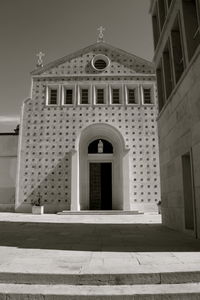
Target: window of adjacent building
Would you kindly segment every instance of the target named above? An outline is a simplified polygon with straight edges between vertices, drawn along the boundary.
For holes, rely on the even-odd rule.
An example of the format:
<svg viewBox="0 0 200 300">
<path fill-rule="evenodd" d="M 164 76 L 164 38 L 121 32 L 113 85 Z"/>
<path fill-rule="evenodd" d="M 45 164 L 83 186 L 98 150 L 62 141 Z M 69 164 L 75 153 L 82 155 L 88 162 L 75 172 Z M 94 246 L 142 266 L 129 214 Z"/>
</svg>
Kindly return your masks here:
<svg viewBox="0 0 200 300">
<path fill-rule="evenodd" d="M 159 112 L 161 111 L 165 103 L 164 88 L 163 71 L 162 63 L 161 61 L 157 69 L 156 70 L 157 83 L 158 95 L 158 102 Z"/>
<path fill-rule="evenodd" d="M 80 95 L 80 104 L 89 104 L 89 89 L 87 88 L 81 88 Z"/>
<path fill-rule="evenodd" d="M 182 46 L 182 38 L 181 34 L 179 21 L 179 17 L 177 17 L 174 23 L 171 33 L 172 46 L 173 54 L 173 63 L 175 74 L 175 78 L 177 83 L 178 82 L 184 70 L 185 66 L 184 58 L 184 54 Z"/>
<path fill-rule="evenodd" d="M 165 0 L 160 0 L 158 1 L 159 17 L 160 25 L 161 31 L 165 22 L 166 16 L 166 4 Z"/>
<path fill-rule="evenodd" d="M 168 8 L 168 10 L 171 4 L 172 0 L 167 0 Z"/>
<path fill-rule="evenodd" d="M 152 88 L 153 87 L 143 87 L 143 104 L 153 104 Z"/>
<path fill-rule="evenodd" d="M 164 50 L 163 55 L 164 74 L 165 88 L 166 97 L 167 99 L 170 95 L 172 91 L 173 87 L 173 77 L 171 61 L 171 53 L 169 41 L 168 41 Z"/>
<path fill-rule="evenodd" d="M 158 8 L 157 3 L 156 3 L 153 15 L 152 16 L 153 31 L 154 43 L 154 47 L 155 49 L 158 43 L 160 33 L 158 19 Z"/>
<path fill-rule="evenodd" d="M 58 104 L 58 100 L 59 90 L 57 86 L 55 87 L 48 87 L 47 94 L 47 104 L 50 105 L 56 105 Z"/>
<path fill-rule="evenodd" d="M 191 59 L 196 49 L 200 43 L 200 26 L 198 17 L 199 11 L 199 5 L 197 0 L 184 0 L 182 1 L 183 7 L 183 14 L 185 27 L 185 31 L 187 43 L 188 55 L 189 60 Z"/>
</svg>

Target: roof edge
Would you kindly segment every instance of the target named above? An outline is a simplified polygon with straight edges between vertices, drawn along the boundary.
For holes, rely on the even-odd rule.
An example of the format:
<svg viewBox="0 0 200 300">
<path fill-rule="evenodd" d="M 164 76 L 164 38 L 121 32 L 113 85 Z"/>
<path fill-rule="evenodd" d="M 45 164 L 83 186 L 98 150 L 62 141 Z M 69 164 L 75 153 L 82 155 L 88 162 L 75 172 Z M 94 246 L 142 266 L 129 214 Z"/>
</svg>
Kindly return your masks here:
<svg viewBox="0 0 200 300">
<path fill-rule="evenodd" d="M 137 59 L 147 64 L 153 68 L 154 66 L 153 62 L 147 60 L 128 52 L 117 47 L 111 45 L 104 42 L 97 42 L 95 43 L 90 45 L 74 52 L 67 55 L 63 57 L 53 61 L 47 64 L 42 67 L 36 69 L 29 73 L 32 75 L 39 75 L 43 72 L 56 65 L 63 63 L 67 60 L 77 56 L 83 52 L 85 52 L 91 48 L 93 47 L 97 47 L 99 45 L 107 47 L 112 50 L 116 50 L 120 52 L 125 55 L 132 57 L 135 59 Z"/>
</svg>

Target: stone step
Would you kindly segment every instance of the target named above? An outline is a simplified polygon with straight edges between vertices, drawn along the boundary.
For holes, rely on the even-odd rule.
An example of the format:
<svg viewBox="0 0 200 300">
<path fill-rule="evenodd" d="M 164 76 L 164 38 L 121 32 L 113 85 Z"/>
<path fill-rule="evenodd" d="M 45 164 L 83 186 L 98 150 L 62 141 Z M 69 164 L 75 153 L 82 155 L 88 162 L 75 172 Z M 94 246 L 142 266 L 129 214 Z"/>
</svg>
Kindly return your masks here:
<svg viewBox="0 0 200 300">
<path fill-rule="evenodd" d="M 90 210 L 72 211 L 65 210 L 61 212 L 56 213 L 59 215 L 137 215 L 144 214 L 143 212 L 136 210 L 132 211 L 114 210 Z"/>
<path fill-rule="evenodd" d="M 27 285 L 19 284 L 0 284 L 0 299 L 19 300 L 27 299 L 32 300 L 70 300 L 89 299 L 93 299 L 100 300 L 98 299 L 110 300 L 114 299 L 127 300 L 160 300 L 164 299 L 177 300 L 182 299 L 180 300 L 200 299 L 200 283 L 193 283 L 191 284 L 175 284 L 167 285 L 163 284 L 157 285 L 139 285 L 131 286 L 127 285 L 119 286 L 84 286 L 62 285 L 33 285 L 25 284 Z"/>
<path fill-rule="evenodd" d="M 52 284 L 57 285 L 61 284 L 66 285 L 94 285 L 98 286 L 103 285 L 138 285 L 161 284 L 173 284 L 196 283 L 200 283 L 200 271 L 177 272 L 175 271 L 173 272 L 141 273 L 119 274 L 121 273 L 113 274 L 100 274 L 102 273 L 79 274 L 63 273 L 65 274 L 49 273 L 34 273 L 4 272 L 0 272 L 0 284 L 4 283 L 25 284 L 35 284 L 48 285 Z"/>
</svg>

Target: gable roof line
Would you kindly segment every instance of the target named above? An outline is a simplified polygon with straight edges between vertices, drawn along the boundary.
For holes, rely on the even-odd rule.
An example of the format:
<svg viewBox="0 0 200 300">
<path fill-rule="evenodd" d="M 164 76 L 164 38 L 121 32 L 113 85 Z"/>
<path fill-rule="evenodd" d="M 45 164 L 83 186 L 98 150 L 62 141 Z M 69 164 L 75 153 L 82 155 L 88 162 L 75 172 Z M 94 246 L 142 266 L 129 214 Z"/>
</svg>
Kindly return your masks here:
<svg viewBox="0 0 200 300">
<path fill-rule="evenodd" d="M 142 62 L 140 63 L 144 63 L 148 65 L 153 68 L 153 62 L 147 60 L 139 57 L 126 51 L 119 48 L 113 46 L 104 42 L 98 42 L 96 43 L 95 43 L 86 47 L 76 51 L 63 57 L 53 61 L 47 64 L 42 67 L 36 69 L 31 72 L 31 75 L 38 75 L 52 67 L 63 63 L 68 60 L 78 56 L 79 55 L 86 51 L 92 49 L 90 48 L 95 47 L 99 45 L 103 46 L 104 45 L 111 50 L 120 52 L 124 55 L 131 57 L 140 61 Z"/>
</svg>

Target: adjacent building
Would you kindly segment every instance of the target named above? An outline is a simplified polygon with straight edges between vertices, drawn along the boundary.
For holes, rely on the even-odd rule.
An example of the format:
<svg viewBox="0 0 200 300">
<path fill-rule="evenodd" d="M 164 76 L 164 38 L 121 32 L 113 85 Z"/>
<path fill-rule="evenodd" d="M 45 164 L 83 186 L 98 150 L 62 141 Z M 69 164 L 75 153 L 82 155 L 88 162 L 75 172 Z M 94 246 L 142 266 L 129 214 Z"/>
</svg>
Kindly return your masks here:
<svg viewBox="0 0 200 300">
<path fill-rule="evenodd" d="M 14 211 L 15 205 L 15 195 L 16 183 L 17 163 L 18 141 L 18 131 L 14 132 L 2 133 L 0 133 L 0 211 Z"/>
<path fill-rule="evenodd" d="M 155 51 L 154 59 L 156 70 L 158 89 L 159 110 L 158 123 L 161 177 L 161 191 L 163 224 L 179 230 L 190 232 L 200 238 L 200 45 L 200 0 L 152 0 L 150 10 L 152 17 Z"/>
</svg>

